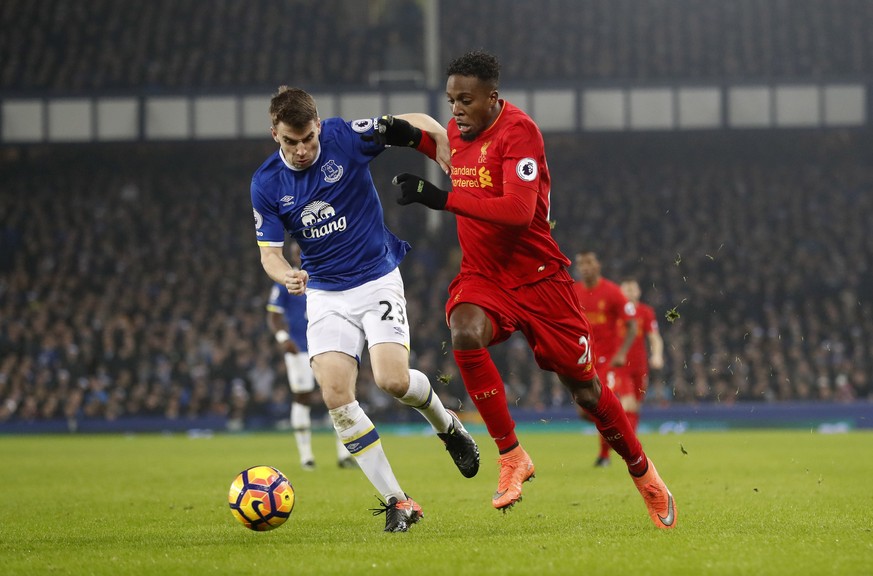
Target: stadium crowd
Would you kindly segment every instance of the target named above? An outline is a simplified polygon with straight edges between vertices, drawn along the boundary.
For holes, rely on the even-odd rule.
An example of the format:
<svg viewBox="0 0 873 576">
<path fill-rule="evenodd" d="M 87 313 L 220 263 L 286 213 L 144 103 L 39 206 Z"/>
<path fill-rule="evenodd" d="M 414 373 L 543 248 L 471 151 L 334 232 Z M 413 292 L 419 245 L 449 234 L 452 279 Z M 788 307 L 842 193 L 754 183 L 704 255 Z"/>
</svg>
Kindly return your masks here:
<svg viewBox="0 0 873 576">
<path fill-rule="evenodd" d="M 270 146 L 250 143 L 165 144 L 78 147 L 33 147 L 9 150 L 0 165 L 4 189 L 0 199 L 0 422 L 99 419 L 149 415 L 178 419 L 217 415 L 240 427 L 252 416 L 276 422 L 287 418 L 290 398 L 281 357 L 264 319 L 270 282 L 261 269 L 251 221 L 247 182 Z M 569 257 L 584 246 L 597 249 L 607 277 L 637 274 L 643 287 L 643 298 L 655 307 L 666 343 L 666 368 L 652 377 L 650 403 L 873 399 L 873 318 L 869 298 L 873 291 L 873 239 L 868 232 L 873 216 L 873 135 L 858 131 L 748 134 L 548 136 L 547 145 L 553 181 L 554 234 Z M 394 204 L 390 179 L 396 171 L 422 171 L 422 158 L 411 151 L 389 151 L 372 164 L 390 227 L 414 246 L 403 265 L 413 335 L 413 365 L 430 375 L 447 406 L 470 405 L 450 353 L 442 305 L 458 259 L 452 219 L 447 216 L 433 227 L 424 211 L 404 210 Z M 534 409 L 569 405 L 569 398 L 551 376 L 537 370 L 523 342 L 512 339 L 494 350 L 514 405 Z M 375 416 L 395 418 L 407 415 L 373 386 L 366 363 L 359 382 L 360 396 Z"/>
<path fill-rule="evenodd" d="M 5 147 L 0 157 L 0 421 L 114 419 L 135 415 L 177 419 L 216 415 L 239 427 L 254 416 L 273 422 L 287 418 L 289 398 L 282 362 L 266 324 L 264 306 L 270 284 L 260 266 L 251 226 L 248 187 L 251 174 L 272 147 L 249 142 Z M 666 367 L 652 376 L 649 403 L 873 399 L 873 312 L 873 240 L 867 230 L 873 218 L 873 135 L 864 130 L 681 134 L 547 135 L 556 238 L 569 257 L 582 248 L 596 249 L 609 279 L 635 273 L 643 287 L 643 299 L 655 306 L 666 343 Z M 273 90 L 278 80 L 305 82 L 307 88 L 365 86 L 376 70 L 421 68 L 424 3 L 416 0 L 212 1 L 208 10 L 194 0 L 6 1 L 0 7 L 0 91 L 12 95 L 138 92 Z M 546 0 L 525 2 L 440 0 L 440 44 L 448 57 L 472 47 L 500 53 L 506 84 L 618 81 L 644 82 L 868 79 L 873 71 L 873 4 L 860 0 L 648 0 Z M 424 163 L 416 152 L 390 151 L 372 165 L 391 229 L 414 245 L 403 265 L 413 331 L 413 365 L 432 376 L 448 407 L 470 406 L 450 352 L 443 312 L 445 290 L 459 263 L 452 218 L 394 206 L 390 178 L 398 171 L 422 172 Z M 538 370 L 525 344 L 515 337 L 493 350 L 514 405 L 537 410 L 570 404 L 554 377 Z M 359 394 L 373 415 L 404 416 L 372 383 L 364 358 Z"/>
<path fill-rule="evenodd" d="M 670 81 L 677 79 L 742 81 L 768 79 L 802 78 L 818 80 L 844 76 L 867 76 L 873 66 L 873 41 L 867 31 L 873 19 L 873 5 L 862 0 L 734 0 L 726 3 L 707 0 L 596 0 L 581 2 L 574 0 L 547 0 L 540 2 L 506 2 L 491 0 L 469 3 L 458 0 L 441 0 L 442 46 L 454 46 L 460 41 L 501 53 L 506 78 L 559 82 L 587 80 Z"/>
<path fill-rule="evenodd" d="M 873 214 L 873 165 L 864 149 L 870 136 L 838 132 L 829 134 L 738 134 L 718 136 L 655 137 L 649 145 L 589 143 L 584 150 L 568 140 L 566 148 L 553 142 L 550 162 L 562 167 L 579 196 L 593 199 L 591 204 L 571 200 L 573 191 L 553 194 L 556 214 L 573 214 L 568 231 L 558 221 L 554 233 L 564 247 L 595 241 L 611 276 L 633 273 L 643 280 L 643 298 L 656 307 L 667 344 L 667 391 L 660 391 L 660 400 L 731 402 L 737 400 L 848 400 L 873 394 L 869 376 L 873 354 L 873 318 L 868 295 L 873 294 L 872 243 L 867 230 Z M 673 323 L 666 318 L 668 310 L 678 317 Z"/>
<path fill-rule="evenodd" d="M 69 0 L 7 0 L 0 5 L 0 90 L 69 92 L 110 91 L 237 90 L 256 87 L 274 87 L 278 79 L 306 79 L 307 86 L 365 86 L 380 69 L 423 69 L 423 3 L 415 0 L 320 1 L 292 0 L 211 1 L 208 8 L 196 0 L 73 1 Z M 542 82 L 715 80 L 742 81 L 800 78 L 808 80 L 870 76 L 873 67 L 873 4 L 864 0 L 741 0 L 726 2 L 707 0 L 527 0 L 522 2 L 441 0 L 438 13 L 440 46 L 458 53 L 479 47 L 501 54 L 506 78 L 516 83 Z"/>
</svg>

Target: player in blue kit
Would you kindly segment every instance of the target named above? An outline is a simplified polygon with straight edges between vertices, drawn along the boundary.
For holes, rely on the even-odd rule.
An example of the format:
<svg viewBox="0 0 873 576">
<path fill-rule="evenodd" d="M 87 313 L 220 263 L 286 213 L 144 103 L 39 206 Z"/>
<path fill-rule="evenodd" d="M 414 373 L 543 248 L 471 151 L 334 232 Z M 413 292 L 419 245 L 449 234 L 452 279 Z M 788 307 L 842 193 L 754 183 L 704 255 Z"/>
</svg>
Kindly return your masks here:
<svg viewBox="0 0 873 576">
<path fill-rule="evenodd" d="M 302 468 L 308 471 L 315 470 L 315 460 L 311 439 L 311 408 L 315 401 L 315 380 L 309 363 L 306 331 L 308 324 L 306 312 L 306 296 L 292 296 L 283 285 L 274 282 L 266 307 L 268 324 L 283 353 L 289 385 L 294 395 L 291 406 L 290 419 Z M 353 458 L 341 440 L 337 436 L 337 463 L 342 468 L 352 468 L 357 467 Z M 296 242 L 291 242 L 289 263 L 295 266 L 300 267 L 300 250 Z"/>
<path fill-rule="evenodd" d="M 378 387 L 421 413 L 434 428 L 464 477 L 474 477 L 479 467 L 479 449 L 453 412 L 446 410 L 425 374 L 409 368 L 410 337 L 403 284 L 398 266 L 411 246 L 391 233 L 384 224 L 382 206 L 369 170 L 369 163 L 389 145 L 437 147 L 429 150 L 445 170 L 449 165 L 446 133 L 437 121 L 424 114 L 400 115 L 376 132 L 374 118 L 349 121 L 339 118 L 320 120 L 314 99 L 303 90 L 282 86 L 270 101 L 271 135 L 280 147 L 257 169 L 250 184 L 257 239 L 264 271 L 294 295 L 307 294 L 309 359 L 336 431 L 368 479 L 386 501 L 377 513 L 386 512 L 385 531 L 403 532 L 422 517 L 422 508 L 403 491 L 390 466 L 376 428 L 355 399 L 355 384 L 364 343 L 368 344 L 374 379 Z M 287 232 L 301 247 L 301 268 L 295 268 L 284 258 L 283 247 Z M 422 129 L 432 135 L 422 139 Z"/>
</svg>

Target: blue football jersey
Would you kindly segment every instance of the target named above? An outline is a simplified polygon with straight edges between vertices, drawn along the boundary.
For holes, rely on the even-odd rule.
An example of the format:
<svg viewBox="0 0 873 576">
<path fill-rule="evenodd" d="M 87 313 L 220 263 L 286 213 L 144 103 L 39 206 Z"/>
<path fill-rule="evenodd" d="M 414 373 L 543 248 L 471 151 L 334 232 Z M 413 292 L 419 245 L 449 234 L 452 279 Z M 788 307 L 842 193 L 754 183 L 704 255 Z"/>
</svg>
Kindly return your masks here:
<svg viewBox="0 0 873 576">
<path fill-rule="evenodd" d="M 274 283 L 266 307 L 268 311 L 283 314 L 286 320 L 290 337 L 297 345 L 302 353 L 308 350 L 306 333 L 308 322 L 306 310 L 306 295 L 298 296 L 290 294 L 282 284 Z"/>
<path fill-rule="evenodd" d="M 373 133 L 374 119 L 365 119 L 348 122 L 340 118 L 322 120 L 319 154 L 314 163 L 304 170 L 294 170 L 287 165 L 278 150 L 268 158 L 254 174 L 251 185 L 251 196 L 254 212 L 257 241 L 260 246 L 283 246 L 286 231 L 297 241 L 301 249 L 302 268 L 309 273 L 309 287 L 336 291 L 353 288 L 383 276 L 397 267 L 410 248 L 408 243 L 398 238 L 385 226 L 382 206 L 369 170 L 369 162 L 386 148 L 381 144 L 363 141 L 361 135 Z"/>
</svg>

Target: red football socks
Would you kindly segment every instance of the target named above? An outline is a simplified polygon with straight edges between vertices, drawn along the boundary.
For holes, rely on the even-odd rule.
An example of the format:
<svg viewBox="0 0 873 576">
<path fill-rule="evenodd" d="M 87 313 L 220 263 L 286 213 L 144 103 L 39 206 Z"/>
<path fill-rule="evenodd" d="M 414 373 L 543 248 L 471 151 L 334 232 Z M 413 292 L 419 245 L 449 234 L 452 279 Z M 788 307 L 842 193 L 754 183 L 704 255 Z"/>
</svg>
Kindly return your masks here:
<svg viewBox="0 0 873 576">
<path fill-rule="evenodd" d="M 486 348 L 471 350 L 454 350 L 454 356 L 466 388 L 484 422 L 500 453 L 504 453 L 519 444 L 514 429 L 515 424 L 508 409 L 503 381 Z"/>
<path fill-rule="evenodd" d="M 638 475 L 645 472 L 647 465 L 647 461 L 641 445 L 618 399 L 612 390 L 603 385 L 601 395 L 596 409 L 588 413 L 601 435 L 612 448 L 625 460 L 631 473 Z"/>
</svg>

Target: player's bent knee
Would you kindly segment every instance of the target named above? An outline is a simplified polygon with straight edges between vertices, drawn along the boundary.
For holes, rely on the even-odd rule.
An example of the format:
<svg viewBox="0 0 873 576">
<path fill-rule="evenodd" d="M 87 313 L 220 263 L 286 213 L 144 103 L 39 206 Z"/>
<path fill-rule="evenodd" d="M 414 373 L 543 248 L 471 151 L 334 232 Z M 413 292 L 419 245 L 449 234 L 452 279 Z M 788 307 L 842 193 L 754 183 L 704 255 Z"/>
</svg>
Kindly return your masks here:
<svg viewBox="0 0 873 576">
<path fill-rule="evenodd" d="M 576 404 L 586 410 L 594 410 L 597 406 L 600 398 L 601 388 L 597 379 L 581 381 L 565 377 L 560 377 L 560 379 L 570 392 Z"/>
<path fill-rule="evenodd" d="M 473 350 L 487 347 L 489 342 L 484 329 L 480 326 L 476 325 L 468 325 L 461 327 L 452 327 L 451 334 L 453 350 Z"/>
<path fill-rule="evenodd" d="M 374 377 L 375 383 L 380 389 L 396 398 L 399 398 L 405 395 L 409 388 L 409 384 L 408 371 L 406 376 L 398 375 L 391 377 Z"/>
</svg>

